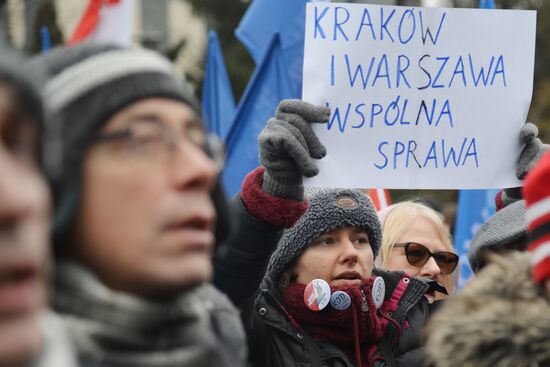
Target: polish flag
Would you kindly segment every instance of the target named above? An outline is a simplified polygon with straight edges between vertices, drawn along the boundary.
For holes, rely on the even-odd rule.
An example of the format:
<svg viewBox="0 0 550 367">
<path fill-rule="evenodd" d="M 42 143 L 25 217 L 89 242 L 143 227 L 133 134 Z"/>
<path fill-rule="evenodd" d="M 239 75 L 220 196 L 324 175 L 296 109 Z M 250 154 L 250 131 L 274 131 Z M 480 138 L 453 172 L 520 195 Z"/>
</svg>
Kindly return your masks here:
<svg viewBox="0 0 550 367">
<path fill-rule="evenodd" d="M 389 192 L 389 190 L 383 189 L 370 189 L 369 191 L 369 195 L 375 207 L 376 211 L 379 211 L 391 205 L 391 198 Z"/>
<path fill-rule="evenodd" d="M 129 46 L 132 42 L 134 0 L 89 0 L 87 7 L 68 43 L 69 46 L 87 40 L 91 40 L 101 42 L 107 42 L 117 44 L 123 46 Z"/>
</svg>

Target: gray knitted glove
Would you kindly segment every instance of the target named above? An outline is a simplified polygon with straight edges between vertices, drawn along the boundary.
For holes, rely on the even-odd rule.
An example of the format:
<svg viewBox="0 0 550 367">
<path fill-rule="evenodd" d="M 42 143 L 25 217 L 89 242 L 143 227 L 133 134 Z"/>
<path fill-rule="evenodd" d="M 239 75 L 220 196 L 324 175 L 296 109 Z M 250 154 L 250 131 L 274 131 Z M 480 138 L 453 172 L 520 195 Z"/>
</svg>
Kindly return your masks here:
<svg viewBox="0 0 550 367">
<path fill-rule="evenodd" d="M 330 108 L 322 106 L 315 106 L 300 100 L 284 100 L 279 103 L 275 117 L 269 120 L 259 137 L 259 148 L 260 162 L 266 169 L 264 173 L 262 190 L 269 195 L 303 201 L 304 193 L 302 176 L 312 177 L 319 173 L 314 159 L 323 158 L 326 154 L 326 150 L 315 134 L 310 123 L 327 123 L 330 116 Z"/>
<path fill-rule="evenodd" d="M 538 127 L 532 123 L 528 122 L 522 127 L 520 134 L 520 142 L 525 145 L 525 146 L 520 155 L 516 169 L 516 175 L 518 179 L 523 179 L 528 172 L 533 168 L 543 155 L 550 147 L 548 144 L 543 144 L 538 137 Z"/>
</svg>

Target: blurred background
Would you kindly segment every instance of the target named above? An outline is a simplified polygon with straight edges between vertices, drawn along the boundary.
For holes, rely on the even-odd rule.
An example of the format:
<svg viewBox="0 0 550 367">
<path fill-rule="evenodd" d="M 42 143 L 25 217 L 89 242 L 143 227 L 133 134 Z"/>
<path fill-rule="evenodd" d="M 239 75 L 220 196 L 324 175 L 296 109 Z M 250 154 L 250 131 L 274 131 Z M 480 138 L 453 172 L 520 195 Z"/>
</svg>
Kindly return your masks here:
<svg viewBox="0 0 550 367">
<path fill-rule="evenodd" d="M 208 30 L 216 30 L 218 35 L 235 99 L 239 100 L 254 69 L 255 65 L 244 46 L 235 38 L 235 31 L 251 0 L 135 0 L 134 9 L 134 22 L 133 42 L 162 52 L 175 62 L 180 70 L 184 70 L 199 96 L 202 90 L 208 35 Z M 66 42 L 74 30 L 88 4 L 88 0 L 0 0 L 0 40 L 31 54 L 41 50 L 39 30 L 43 25 L 48 28 L 54 45 Z M 543 140 L 550 141 L 550 1 L 536 0 L 494 0 L 497 9 L 534 9 L 538 11 L 536 56 L 533 98 L 528 118 L 539 126 Z M 368 1 L 360 0 L 336 1 L 332 2 L 348 2 L 415 6 L 470 7 L 475 8 L 479 6 L 479 0 L 404 0 Z"/>
</svg>

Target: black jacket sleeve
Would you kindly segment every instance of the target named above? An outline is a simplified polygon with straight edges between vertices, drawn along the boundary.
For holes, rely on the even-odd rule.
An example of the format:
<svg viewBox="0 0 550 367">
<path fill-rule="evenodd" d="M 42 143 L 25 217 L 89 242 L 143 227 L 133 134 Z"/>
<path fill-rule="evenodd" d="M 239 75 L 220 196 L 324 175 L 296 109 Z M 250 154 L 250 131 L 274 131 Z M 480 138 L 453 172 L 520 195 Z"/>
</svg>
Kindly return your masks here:
<svg viewBox="0 0 550 367">
<path fill-rule="evenodd" d="M 228 296 L 236 306 L 243 307 L 245 303 L 254 297 L 258 290 L 265 273 L 271 254 L 275 249 L 282 234 L 282 228 L 271 224 L 266 223 L 248 213 L 242 202 L 238 196 L 231 201 L 231 211 L 234 221 L 234 228 L 231 235 L 227 241 L 220 245 L 214 257 L 214 285 Z"/>
</svg>

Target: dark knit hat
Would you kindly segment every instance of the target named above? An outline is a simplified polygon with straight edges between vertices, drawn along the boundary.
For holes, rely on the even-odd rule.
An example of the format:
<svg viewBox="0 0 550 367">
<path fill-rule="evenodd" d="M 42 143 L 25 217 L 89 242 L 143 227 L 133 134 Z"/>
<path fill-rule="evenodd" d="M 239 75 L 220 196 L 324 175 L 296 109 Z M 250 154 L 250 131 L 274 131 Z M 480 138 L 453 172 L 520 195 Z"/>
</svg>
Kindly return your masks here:
<svg viewBox="0 0 550 367">
<path fill-rule="evenodd" d="M 41 131 L 43 127 L 43 114 L 41 97 L 39 93 L 39 85 L 44 79 L 39 70 L 35 70 L 27 71 L 24 67 L 27 61 L 18 53 L 14 50 L 9 50 L 3 49 L 0 59 L 0 84 L 9 86 L 13 91 L 15 95 L 15 101 L 18 105 L 18 109 L 29 117 L 32 124 L 36 124 L 36 128 Z"/>
<path fill-rule="evenodd" d="M 529 235 L 529 250 L 531 254 L 531 262 L 533 265 L 533 279 L 537 284 L 550 278 L 550 152 L 544 155 L 536 166 L 528 173 L 524 184 L 523 193 L 526 201 L 527 209 L 527 216 Z"/>
<path fill-rule="evenodd" d="M 282 275 L 311 243 L 314 239 L 328 232 L 349 226 L 364 229 L 367 233 L 375 258 L 378 253 L 382 239 L 380 223 L 374 207 L 369 198 L 357 190 L 347 189 L 319 189 L 305 192 L 309 207 L 305 214 L 298 220 L 294 226 L 284 231 L 277 248 L 271 257 L 267 272 L 267 276 L 274 281 L 278 281 Z"/>
<path fill-rule="evenodd" d="M 198 104 L 185 82 L 169 61 L 157 53 L 148 50 L 90 43 L 85 43 L 67 48 L 57 48 L 33 60 L 31 67 L 42 68 L 48 79 L 41 87 L 45 107 L 47 122 L 46 132 L 48 141 L 45 160 L 47 172 L 51 179 L 54 192 L 55 212 L 53 227 L 53 239 L 56 247 L 65 243 L 74 219 L 80 197 L 82 161 L 87 148 L 101 127 L 116 113 L 133 103 L 143 99 L 156 97 L 173 99 L 184 103 L 199 111 Z"/>
<path fill-rule="evenodd" d="M 527 235 L 527 226 L 525 204 L 525 200 L 517 200 L 499 210 L 486 221 L 476 232 L 470 244 L 468 251 L 468 260 L 473 271 L 477 272 L 480 268 L 483 262 L 482 256 L 484 251 L 495 251 L 501 249 L 506 249 L 510 245 L 518 241 L 525 240 Z"/>
</svg>

